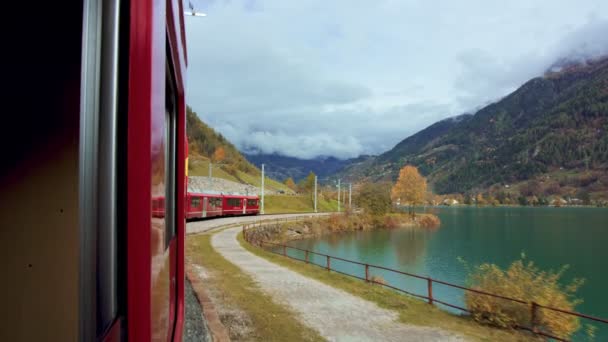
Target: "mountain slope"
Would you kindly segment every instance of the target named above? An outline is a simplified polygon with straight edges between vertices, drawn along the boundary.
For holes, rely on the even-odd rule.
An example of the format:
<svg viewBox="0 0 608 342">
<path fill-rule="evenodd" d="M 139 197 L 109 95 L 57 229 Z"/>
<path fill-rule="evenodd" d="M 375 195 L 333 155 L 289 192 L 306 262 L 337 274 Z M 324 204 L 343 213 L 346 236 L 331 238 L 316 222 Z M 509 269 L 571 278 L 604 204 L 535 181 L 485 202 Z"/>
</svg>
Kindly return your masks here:
<svg viewBox="0 0 608 342">
<path fill-rule="evenodd" d="M 309 159 L 302 159 L 291 157 L 282 156 L 277 154 L 245 154 L 246 158 L 259 168 L 265 163 L 265 170 L 269 176 L 275 179 L 284 180 L 290 177 L 297 182 L 303 179 L 312 171 L 321 179 L 334 174 L 340 171 L 347 165 L 351 164 L 353 160 L 341 160 L 333 157 Z"/>
<path fill-rule="evenodd" d="M 496 184 L 508 184 L 532 178 L 561 169 L 603 172 L 608 168 L 608 58 L 562 71 L 548 73 L 543 77 L 534 78 L 503 99 L 480 110 L 474 115 L 461 116 L 454 120 L 443 120 L 402 141 L 391 150 L 379 156 L 369 165 L 364 165 L 363 169 L 347 168 L 340 176 L 347 177 L 356 171 L 359 179 L 395 179 L 399 168 L 406 164 L 416 165 L 429 179 L 435 191 L 439 193 L 465 192 L 475 189 L 484 189 Z"/>
<path fill-rule="evenodd" d="M 235 146 L 220 134 L 200 120 L 197 114 L 189 107 L 187 107 L 187 134 L 189 145 L 189 176 L 208 176 L 209 164 L 214 154 L 218 149 L 222 149 L 224 156 L 222 160 L 217 160 L 213 161 L 212 176 L 240 183 L 249 184 L 259 187 L 261 184 L 260 170 L 253 165 L 237 150 Z M 280 182 L 278 182 L 268 177 L 265 177 L 265 188 L 271 192 L 293 193 L 293 191 Z"/>
<path fill-rule="evenodd" d="M 195 158 L 200 157 L 207 160 L 211 159 L 216 150 L 220 148 L 224 150 L 224 158 L 221 162 L 229 165 L 229 169 L 234 171 L 238 170 L 246 173 L 259 174 L 259 170 L 245 159 L 232 143 L 231 143 L 220 134 L 200 120 L 197 114 L 189 107 L 187 107 L 187 122 L 186 127 L 189 146 L 189 154 Z"/>
</svg>

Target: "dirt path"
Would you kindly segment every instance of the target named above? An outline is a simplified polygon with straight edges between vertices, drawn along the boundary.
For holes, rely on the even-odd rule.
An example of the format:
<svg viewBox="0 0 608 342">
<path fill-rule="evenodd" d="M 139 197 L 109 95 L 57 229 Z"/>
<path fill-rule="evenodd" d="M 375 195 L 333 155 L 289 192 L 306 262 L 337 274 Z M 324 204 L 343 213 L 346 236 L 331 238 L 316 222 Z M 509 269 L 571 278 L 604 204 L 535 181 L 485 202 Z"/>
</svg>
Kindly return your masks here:
<svg viewBox="0 0 608 342">
<path fill-rule="evenodd" d="M 465 341 L 462 337 L 439 329 L 407 325 L 397 322 L 397 316 L 395 312 L 383 309 L 373 303 L 322 283 L 280 266 L 254 255 L 243 248 L 236 239 L 241 227 L 224 230 L 212 236 L 212 246 L 228 260 L 238 266 L 255 279 L 263 290 L 271 294 L 277 301 L 285 304 L 300 315 L 304 323 L 317 330 L 322 336 L 331 341 Z"/>
</svg>

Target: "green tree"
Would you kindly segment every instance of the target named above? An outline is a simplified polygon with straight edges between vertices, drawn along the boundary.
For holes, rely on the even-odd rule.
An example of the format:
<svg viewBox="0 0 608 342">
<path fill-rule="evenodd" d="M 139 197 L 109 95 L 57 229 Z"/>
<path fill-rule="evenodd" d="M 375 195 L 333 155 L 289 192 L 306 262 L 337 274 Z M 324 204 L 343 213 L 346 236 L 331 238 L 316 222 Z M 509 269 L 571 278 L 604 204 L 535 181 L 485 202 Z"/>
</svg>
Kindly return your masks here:
<svg viewBox="0 0 608 342">
<path fill-rule="evenodd" d="M 385 214 L 391 210 L 392 204 L 390 195 L 391 191 L 391 183 L 365 183 L 360 188 L 354 199 L 356 204 L 363 209 L 367 213 L 374 215 L 381 215 Z"/>
<path fill-rule="evenodd" d="M 313 192 L 315 178 L 316 176 L 311 170 L 310 172 L 306 178 L 300 181 L 299 185 L 298 185 L 301 191 L 309 193 Z"/>
</svg>

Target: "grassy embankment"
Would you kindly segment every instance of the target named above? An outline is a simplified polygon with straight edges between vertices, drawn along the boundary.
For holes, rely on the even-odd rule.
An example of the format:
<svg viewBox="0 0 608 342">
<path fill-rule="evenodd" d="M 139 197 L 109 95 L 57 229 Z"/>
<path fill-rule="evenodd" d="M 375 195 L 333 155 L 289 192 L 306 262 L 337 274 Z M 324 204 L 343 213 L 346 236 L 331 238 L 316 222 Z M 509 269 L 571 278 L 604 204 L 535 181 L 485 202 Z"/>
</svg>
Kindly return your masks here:
<svg viewBox="0 0 608 342">
<path fill-rule="evenodd" d="M 238 238 L 241 245 L 254 254 L 304 275 L 375 303 L 383 308 L 396 311 L 399 316 L 399 321 L 408 324 L 435 327 L 462 334 L 471 339 L 477 341 L 534 341 L 538 340 L 528 334 L 512 330 L 500 329 L 482 325 L 468 318 L 451 314 L 425 302 L 399 293 L 379 285 L 369 284 L 357 279 L 325 270 L 316 266 L 287 258 L 250 245 L 244 241 L 241 233 Z"/>
<path fill-rule="evenodd" d="M 209 275 L 205 282 L 210 291 L 216 291 L 216 297 L 221 298 L 221 303 L 214 303 L 218 309 L 222 321 L 228 329 L 232 340 L 237 341 L 241 340 L 252 341 L 324 341 L 317 332 L 301 323 L 293 312 L 281 305 L 274 302 L 270 296 L 262 291 L 250 276 L 243 273 L 239 268 L 228 261 L 213 249 L 210 241 L 211 235 L 196 235 L 187 237 L 186 253 L 190 262 L 202 266 L 208 271 Z M 245 336 L 234 335 L 240 329 L 231 329 L 231 324 L 242 326 L 242 322 L 231 322 L 221 311 L 220 306 L 235 307 L 244 312 L 251 322 L 248 328 L 252 330 Z"/>
<path fill-rule="evenodd" d="M 267 195 L 265 198 L 265 214 L 280 213 L 289 213 L 310 212 L 314 212 L 314 205 L 310 195 L 297 195 L 293 196 L 287 195 Z M 333 200 L 328 200 L 319 198 L 317 208 L 319 212 L 332 212 L 337 211 L 337 201 Z"/>
<path fill-rule="evenodd" d="M 212 176 L 218 178 L 228 180 L 233 182 L 250 184 L 257 187 L 261 187 L 261 181 L 260 176 L 249 174 L 239 170 L 236 171 L 236 176 L 227 172 L 218 165 L 213 165 Z M 191 156 L 189 160 L 189 176 L 199 176 L 206 177 L 209 173 L 208 169 L 209 165 L 209 160 L 204 157 Z M 293 191 L 283 184 L 277 181 L 267 177 L 265 177 L 265 189 L 269 192 L 283 191 L 286 193 L 293 193 Z"/>
</svg>

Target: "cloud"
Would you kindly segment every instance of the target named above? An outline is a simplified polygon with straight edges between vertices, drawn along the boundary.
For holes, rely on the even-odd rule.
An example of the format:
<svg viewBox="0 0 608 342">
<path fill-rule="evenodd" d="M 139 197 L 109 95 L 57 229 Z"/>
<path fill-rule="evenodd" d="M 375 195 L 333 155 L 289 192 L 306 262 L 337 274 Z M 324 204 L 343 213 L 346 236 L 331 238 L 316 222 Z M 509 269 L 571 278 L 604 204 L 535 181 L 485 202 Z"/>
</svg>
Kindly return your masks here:
<svg viewBox="0 0 608 342">
<path fill-rule="evenodd" d="M 345 158 L 388 150 L 401 140 L 438 120 L 471 110 L 505 95 L 529 79 L 542 74 L 549 65 L 561 57 L 605 54 L 608 46 L 607 2 L 587 0 L 561 4 L 548 0 L 532 2 L 521 0 L 498 4 L 479 0 L 452 2 L 397 1 L 385 0 L 366 2 L 309 0 L 294 2 L 277 0 L 221 1 L 199 1 L 192 2 L 209 15 L 203 18 L 187 18 L 187 39 L 189 58 L 187 101 L 202 118 L 241 148 L 304 158 L 327 155 Z"/>
</svg>

